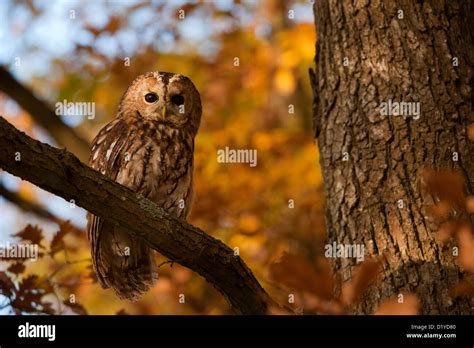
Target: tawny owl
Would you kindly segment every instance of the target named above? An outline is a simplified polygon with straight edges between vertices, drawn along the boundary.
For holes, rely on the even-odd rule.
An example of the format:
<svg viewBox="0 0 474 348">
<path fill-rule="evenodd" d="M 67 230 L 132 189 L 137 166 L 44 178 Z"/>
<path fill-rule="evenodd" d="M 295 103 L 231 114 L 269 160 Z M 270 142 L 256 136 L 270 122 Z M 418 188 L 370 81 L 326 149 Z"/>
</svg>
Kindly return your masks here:
<svg viewBox="0 0 474 348">
<path fill-rule="evenodd" d="M 136 78 L 129 87 L 123 96 L 118 111 L 117 117 L 103 128 L 94 139 L 90 161 L 90 166 L 119 183 L 141 194 L 156 203 L 169 213 L 185 220 L 189 213 L 193 195 L 193 163 L 194 139 L 198 131 L 202 112 L 200 95 L 191 80 L 183 75 L 164 72 L 150 72 Z M 157 277 L 153 252 L 143 241 L 134 238 L 121 229 L 96 216 L 88 214 L 88 236 L 90 240 L 93 266 L 100 283 L 105 288 L 112 288 L 120 298 L 134 300 L 151 287 Z"/>
</svg>

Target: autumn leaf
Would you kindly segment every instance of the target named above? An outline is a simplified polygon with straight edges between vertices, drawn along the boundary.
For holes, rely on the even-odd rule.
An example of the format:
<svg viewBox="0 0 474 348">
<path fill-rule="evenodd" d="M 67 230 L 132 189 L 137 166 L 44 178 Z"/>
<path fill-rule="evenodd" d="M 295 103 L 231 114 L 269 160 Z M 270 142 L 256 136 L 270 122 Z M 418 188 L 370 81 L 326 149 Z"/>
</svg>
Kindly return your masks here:
<svg viewBox="0 0 474 348">
<path fill-rule="evenodd" d="M 15 289 L 14 283 L 13 282 L 8 275 L 4 272 L 0 272 L 0 293 L 5 296 L 10 297 L 14 293 Z"/>
<path fill-rule="evenodd" d="M 58 252 L 64 249 L 65 247 L 64 238 L 68 233 L 73 232 L 74 228 L 70 223 L 69 221 L 64 221 L 59 224 L 60 228 L 60 229 L 54 236 L 51 242 L 50 247 L 50 252 L 49 252 L 52 257 Z"/>
<path fill-rule="evenodd" d="M 34 313 L 38 312 L 38 308 L 34 306 L 37 301 L 37 298 L 23 297 L 16 297 L 11 303 L 11 305 L 17 315 L 20 315 L 24 313 Z"/>
<path fill-rule="evenodd" d="M 417 315 L 419 312 L 419 308 L 420 304 L 417 296 L 413 294 L 408 293 L 406 294 L 399 294 L 403 296 L 403 302 L 399 303 L 399 298 L 386 299 L 379 304 L 378 308 L 374 314 L 377 315 Z"/>
<path fill-rule="evenodd" d="M 306 292 L 302 294 L 303 296 L 304 309 L 313 312 L 326 314 L 333 315 L 338 315 L 345 314 L 345 310 L 340 302 L 336 299 L 326 300 L 313 296 L 310 293 Z"/>
<path fill-rule="evenodd" d="M 474 196 L 471 195 L 466 198 L 466 211 L 470 214 L 474 214 Z"/>
<path fill-rule="evenodd" d="M 448 203 L 452 208 L 456 207 L 461 209 L 465 209 L 465 192 L 464 187 L 465 181 L 463 175 L 459 171 L 443 169 L 445 170 L 424 170 L 422 174 L 422 181 L 424 189 L 433 196 L 437 198 L 442 202 Z M 444 206 L 441 210 L 447 210 Z"/>
<path fill-rule="evenodd" d="M 87 315 L 87 311 L 86 310 L 81 304 L 77 303 L 71 303 L 70 301 L 66 300 L 62 302 L 64 303 L 63 304 L 69 308 L 75 313 L 79 315 Z"/>
<path fill-rule="evenodd" d="M 8 271 L 16 275 L 23 273 L 26 267 L 25 266 L 22 262 L 16 262 L 12 264 L 7 268 L 7 272 Z"/>
<path fill-rule="evenodd" d="M 20 312 L 33 313 L 40 311 L 39 306 L 41 302 L 42 294 L 38 292 L 33 292 L 31 289 L 26 291 L 19 293 L 11 303 L 12 307 Z"/>
<path fill-rule="evenodd" d="M 52 315 L 56 313 L 51 303 L 48 302 L 42 303 L 40 299 L 38 299 L 38 294 L 30 292 L 24 296 L 15 298 L 11 303 L 11 305 L 14 310 L 16 314 L 31 313 L 39 313 L 50 314 Z"/>
<path fill-rule="evenodd" d="M 38 276 L 36 275 L 29 275 L 20 282 L 19 288 L 20 290 L 18 291 L 23 291 L 26 289 L 34 289 L 38 281 Z"/>
<path fill-rule="evenodd" d="M 379 271 L 382 261 L 381 257 L 380 259 L 368 260 L 365 261 L 354 269 L 352 279 L 344 284 L 342 288 L 341 298 L 342 304 L 349 305 L 355 303 L 362 295 L 368 287 L 375 279 Z"/>
<path fill-rule="evenodd" d="M 441 242 L 447 241 L 450 238 L 454 236 L 454 235 L 458 230 L 460 225 L 459 221 L 452 219 L 441 224 L 440 226 L 434 235 L 437 240 Z"/>
<path fill-rule="evenodd" d="M 474 124 L 472 124 L 467 127 L 467 131 L 468 139 L 472 141 L 474 141 Z"/>
<path fill-rule="evenodd" d="M 437 204 L 427 205 L 426 208 L 426 212 L 428 216 L 433 217 L 434 217 L 439 220 L 446 220 L 453 211 L 453 208 L 450 202 L 445 201 L 438 202 Z"/>
<path fill-rule="evenodd" d="M 55 310 L 52 306 L 52 303 L 46 302 L 41 304 L 41 312 L 47 314 L 53 315 L 55 314 Z"/>
<path fill-rule="evenodd" d="M 289 95 L 294 91 L 295 87 L 294 74 L 291 70 L 282 68 L 279 68 L 275 74 L 274 82 L 275 86 L 279 93 L 283 95 L 283 96 L 287 96 Z"/>
<path fill-rule="evenodd" d="M 88 271 L 88 276 L 92 281 L 92 283 L 98 283 L 98 279 L 94 270 L 92 264 L 90 264 L 86 267 Z"/>
<path fill-rule="evenodd" d="M 85 28 L 87 30 L 93 35 L 95 36 L 99 36 L 102 32 L 102 30 L 101 28 L 97 28 L 91 25 L 86 25 Z"/>
<path fill-rule="evenodd" d="M 103 29 L 103 30 L 108 32 L 111 34 L 112 34 L 119 30 L 122 25 L 123 19 L 125 17 L 112 16 L 107 24 Z"/>
<path fill-rule="evenodd" d="M 286 308 L 281 307 L 276 305 L 272 306 L 269 306 L 266 313 L 268 315 L 294 315 L 295 313 Z"/>
<path fill-rule="evenodd" d="M 180 10 L 182 10 L 187 14 L 188 14 L 193 11 L 200 7 L 195 3 L 187 3 L 182 6 L 181 6 Z"/>
<path fill-rule="evenodd" d="M 322 267 L 320 272 L 316 273 L 313 266 L 302 256 L 289 254 L 284 254 L 278 262 L 271 265 L 270 268 L 270 276 L 276 281 L 286 286 L 297 290 L 306 291 L 318 297 L 328 300 L 333 297 L 334 279 L 332 276 L 329 264 L 325 263 Z"/>
<path fill-rule="evenodd" d="M 41 247 L 41 241 L 43 238 L 42 230 L 39 227 L 28 224 L 23 230 L 13 235 L 13 236 L 18 237 L 24 241 L 29 241 L 33 244 L 37 244 Z"/>
<path fill-rule="evenodd" d="M 48 282 L 40 281 L 38 275 L 29 275 L 20 282 L 18 289 L 15 294 L 15 299 L 10 303 L 16 314 L 29 313 L 42 313 L 53 314 L 54 311 L 50 303 L 42 303 L 42 297 L 53 292 L 54 290 Z"/>
<path fill-rule="evenodd" d="M 468 296 L 466 295 L 473 296 L 474 294 L 474 284 L 465 280 L 461 280 L 456 286 L 452 288 L 450 292 L 451 296 L 455 297 Z"/>
<path fill-rule="evenodd" d="M 459 262 L 461 266 L 465 269 L 470 272 L 474 272 L 474 239 L 473 235 L 471 231 L 471 226 L 465 223 L 462 228 L 459 230 L 457 235 L 459 244 Z"/>
<path fill-rule="evenodd" d="M 242 233 L 244 233 L 250 235 L 257 232 L 260 227 L 260 221 L 256 215 L 248 214 L 242 214 L 244 215 L 240 216 L 239 223 L 239 227 Z"/>
<path fill-rule="evenodd" d="M 21 281 L 19 287 L 19 292 L 31 290 L 33 290 L 36 292 L 41 292 L 42 294 L 46 294 L 54 292 L 54 290 L 50 282 L 44 280 L 44 279 L 39 280 L 41 279 L 36 275 L 29 275 Z"/>
</svg>

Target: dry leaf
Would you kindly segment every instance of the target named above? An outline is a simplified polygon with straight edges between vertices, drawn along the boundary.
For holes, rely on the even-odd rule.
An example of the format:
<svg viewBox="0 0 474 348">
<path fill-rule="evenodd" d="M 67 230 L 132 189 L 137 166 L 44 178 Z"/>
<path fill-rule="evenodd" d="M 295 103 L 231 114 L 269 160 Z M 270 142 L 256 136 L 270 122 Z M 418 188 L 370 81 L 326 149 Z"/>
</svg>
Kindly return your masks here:
<svg viewBox="0 0 474 348">
<path fill-rule="evenodd" d="M 87 315 L 87 311 L 86 310 L 81 304 L 77 303 L 71 303 L 67 300 L 66 300 L 62 303 L 69 308 L 75 313 L 81 315 Z"/>
<path fill-rule="evenodd" d="M 9 297 L 14 293 L 15 289 L 14 283 L 12 281 L 8 275 L 4 272 L 0 272 L 0 293 L 5 296 Z"/>
<path fill-rule="evenodd" d="M 24 272 L 25 268 L 26 268 L 24 264 L 21 262 L 17 262 L 10 265 L 7 270 L 12 273 L 18 275 Z"/>
<path fill-rule="evenodd" d="M 21 281 L 19 287 L 20 291 L 27 289 L 34 289 L 36 286 L 38 282 L 38 276 L 36 275 L 29 275 Z"/>
<path fill-rule="evenodd" d="M 464 296 L 469 295 L 471 296 L 474 295 L 474 284 L 471 283 L 465 280 L 461 280 L 456 286 L 452 288 L 450 292 L 451 296 L 456 297 Z"/>
<path fill-rule="evenodd" d="M 474 141 L 474 124 L 472 124 L 467 127 L 467 131 L 468 139 L 472 141 Z"/>
<path fill-rule="evenodd" d="M 324 300 L 318 297 L 313 296 L 306 292 L 302 294 L 303 296 L 304 309 L 308 311 L 327 314 L 332 315 L 340 315 L 345 313 L 344 309 L 340 302 L 336 300 Z"/>
<path fill-rule="evenodd" d="M 42 303 L 42 297 L 53 292 L 54 290 L 49 282 L 40 281 L 37 275 L 30 275 L 21 281 L 15 295 L 15 299 L 12 301 L 11 305 L 16 314 L 29 313 L 39 313 L 54 314 L 54 310 L 51 304 L 47 302 Z"/>
<path fill-rule="evenodd" d="M 449 216 L 453 211 L 453 207 L 451 203 L 444 200 L 445 201 L 441 201 L 436 204 L 434 204 L 426 206 L 426 211 L 427 215 L 434 218 L 438 220 L 444 220 L 449 217 Z"/>
<path fill-rule="evenodd" d="M 98 283 L 98 279 L 96 274 L 93 268 L 93 266 L 94 265 L 90 264 L 86 267 L 88 271 L 88 272 L 87 276 L 91 279 L 92 283 Z"/>
<path fill-rule="evenodd" d="M 60 228 L 60 229 L 54 236 L 51 242 L 50 247 L 50 255 L 53 256 L 58 252 L 64 249 L 65 248 L 64 239 L 65 235 L 73 231 L 74 227 L 71 225 L 69 221 L 64 221 L 59 224 Z"/>
<path fill-rule="evenodd" d="M 302 291 L 306 291 L 316 296 L 326 299 L 331 299 L 333 296 L 334 282 L 329 265 L 326 261 L 322 266 L 320 272 L 316 273 L 313 266 L 302 256 L 289 254 L 284 254 L 280 260 L 270 266 L 270 275 L 272 279 L 290 288 Z"/>
<path fill-rule="evenodd" d="M 424 188 L 433 196 L 437 198 L 442 202 L 444 201 L 454 207 L 465 209 L 465 192 L 464 187 L 465 181 L 463 175 L 458 171 L 445 169 L 443 170 L 424 170 L 422 174 L 422 180 Z"/>
<path fill-rule="evenodd" d="M 44 313 L 52 315 L 56 314 L 55 313 L 55 311 L 53 307 L 52 308 L 52 303 L 46 302 L 48 303 L 42 303 L 41 306 L 41 312 Z"/>
<path fill-rule="evenodd" d="M 468 271 L 474 273 L 474 237 L 471 231 L 471 226 L 465 223 L 459 230 L 457 235 L 458 239 L 459 247 L 459 262 L 462 267 Z"/>
<path fill-rule="evenodd" d="M 468 196 L 466 199 L 466 211 L 470 214 L 474 214 L 474 196 Z"/>
<path fill-rule="evenodd" d="M 454 236 L 454 235 L 457 231 L 460 225 L 459 221 L 454 220 L 450 220 L 441 224 L 439 228 L 435 234 L 434 235 L 437 240 L 443 242 Z"/>
<path fill-rule="evenodd" d="M 398 296 L 397 298 L 387 299 L 383 300 L 374 314 L 377 315 L 417 315 L 419 312 L 419 307 L 420 303 L 416 295 L 408 293 L 403 294 L 403 303 L 399 303 Z"/>
<path fill-rule="evenodd" d="M 53 287 L 50 282 L 42 280 L 41 281 L 37 275 L 29 275 L 21 281 L 19 285 L 19 292 L 33 290 L 37 292 L 41 292 L 43 295 L 49 293 L 53 293 L 54 291 Z"/>
<path fill-rule="evenodd" d="M 266 314 L 269 315 L 294 315 L 295 313 L 285 308 L 278 306 L 274 305 L 276 306 L 268 306 Z"/>
<path fill-rule="evenodd" d="M 26 240 L 31 242 L 31 243 L 40 245 L 41 241 L 43 238 L 42 231 L 39 227 L 30 225 L 27 225 L 23 230 L 13 235 L 13 236 L 21 238 L 22 240 Z"/>
<path fill-rule="evenodd" d="M 103 29 L 103 30 L 108 32 L 111 34 L 112 34 L 119 30 L 121 26 L 123 21 L 123 17 L 113 16 L 112 16 L 107 24 Z"/>
<path fill-rule="evenodd" d="M 348 305 L 355 303 L 362 295 L 368 287 L 375 279 L 379 271 L 382 260 L 380 257 L 379 259 L 369 260 L 365 261 L 354 269 L 352 279 L 344 284 L 342 288 L 341 300 L 343 304 Z"/>
</svg>

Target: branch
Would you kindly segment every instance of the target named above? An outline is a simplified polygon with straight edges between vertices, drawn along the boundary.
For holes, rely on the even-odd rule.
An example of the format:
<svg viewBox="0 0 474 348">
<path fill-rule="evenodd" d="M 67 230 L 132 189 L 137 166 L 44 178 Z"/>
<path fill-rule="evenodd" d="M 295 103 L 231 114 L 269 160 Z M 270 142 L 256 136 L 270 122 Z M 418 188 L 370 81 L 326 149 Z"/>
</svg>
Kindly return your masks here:
<svg viewBox="0 0 474 348">
<path fill-rule="evenodd" d="M 223 243 L 184 221 L 172 216 L 144 197 L 113 181 L 82 163 L 70 152 L 52 147 L 31 138 L 11 125 L 0 116 L 0 167 L 11 173 L 69 201 L 74 200 L 76 204 L 114 224 L 125 228 L 134 236 L 143 240 L 151 247 L 166 257 L 200 274 L 223 294 L 237 313 L 248 314 L 265 314 L 268 307 L 275 304 L 240 257 L 234 255 L 233 250 Z M 15 161 L 16 152 L 21 155 L 21 161 Z"/>
<path fill-rule="evenodd" d="M 26 111 L 31 115 L 40 126 L 47 130 L 60 146 L 68 148 L 82 160 L 87 161 L 89 154 L 89 143 L 71 128 L 62 122 L 62 121 L 46 103 L 35 96 L 32 91 L 25 87 L 14 78 L 4 67 L 0 66 L 0 90 L 9 96 L 14 100 Z"/>
<path fill-rule="evenodd" d="M 57 222 L 59 219 L 40 205 L 34 202 L 27 200 L 23 198 L 15 192 L 8 190 L 4 185 L 0 183 L 0 196 L 2 196 L 7 200 L 15 205 L 25 212 L 32 213 L 42 218 Z"/>
</svg>

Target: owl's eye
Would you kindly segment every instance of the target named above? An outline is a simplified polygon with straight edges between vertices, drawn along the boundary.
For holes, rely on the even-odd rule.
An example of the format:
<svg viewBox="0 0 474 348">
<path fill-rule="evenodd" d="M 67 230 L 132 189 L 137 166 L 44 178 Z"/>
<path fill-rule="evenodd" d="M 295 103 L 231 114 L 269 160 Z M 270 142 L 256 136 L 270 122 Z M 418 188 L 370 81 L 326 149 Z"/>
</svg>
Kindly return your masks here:
<svg viewBox="0 0 474 348">
<path fill-rule="evenodd" d="M 144 98 L 147 103 L 153 103 L 157 101 L 158 100 L 158 96 L 154 93 L 147 93 Z"/>
<path fill-rule="evenodd" d="M 179 106 L 183 104 L 184 104 L 184 97 L 181 95 L 173 95 L 171 98 L 171 102 L 176 105 Z"/>
</svg>

